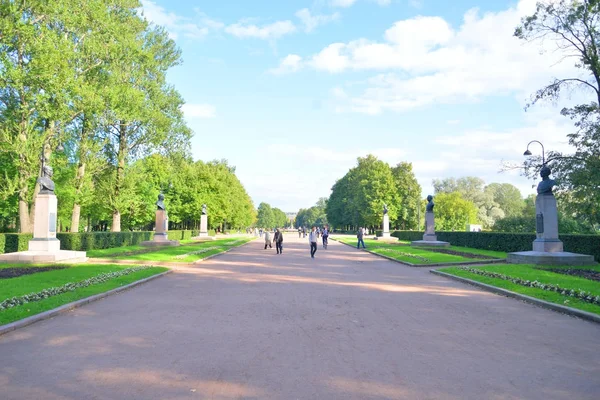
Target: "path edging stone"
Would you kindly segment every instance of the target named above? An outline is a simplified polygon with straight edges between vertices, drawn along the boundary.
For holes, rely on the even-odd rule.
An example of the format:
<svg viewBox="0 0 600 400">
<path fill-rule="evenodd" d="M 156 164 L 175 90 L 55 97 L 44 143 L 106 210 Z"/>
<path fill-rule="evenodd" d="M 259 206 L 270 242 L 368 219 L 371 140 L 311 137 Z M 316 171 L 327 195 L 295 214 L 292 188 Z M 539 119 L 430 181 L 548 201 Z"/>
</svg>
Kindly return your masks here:
<svg viewBox="0 0 600 400">
<path fill-rule="evenodd" d="M 496 294 L 521 300 L 553 311 L 573 316 L 593 322 L 600 323 L 600 315 L 549 302 L 529 296 L 521 294 L 470 279 L 450 274 L 437 270 L 430 270 L 430 273 L 474 286 Z"/>
<path fill-rule="evenodd" d="M 389 256 L 377 253 L 365 248 L 361 249 L 361 250 L 380 257 L 411 267 L 421 268 L 424 267 L 447 267 L 469 265 L 482 265 L 495 264 L 506 263 L 506 259 L 481 259 L 477 261 L 455 262 L 443 263 L 421 264 L 415 264 L 408 262 L 395 259 Z M 353 248 L 355 248 L 355 246 L 336 240 L 337 242 Z"/>
<path fill-rule="evenodd" d="M 120 287 L 66 304 L 58 307 L 14 322 L 0 326 L 0 336 L 13 331 L 30 325 L 40 321 L 45 320 L 98 300 L 105 298 L 111 295 L 119 293 L 163 276 L 173 272 L 173 270 L 167 270 L 167 271 L 136 281 L 124 286 Z"/>
</svg>

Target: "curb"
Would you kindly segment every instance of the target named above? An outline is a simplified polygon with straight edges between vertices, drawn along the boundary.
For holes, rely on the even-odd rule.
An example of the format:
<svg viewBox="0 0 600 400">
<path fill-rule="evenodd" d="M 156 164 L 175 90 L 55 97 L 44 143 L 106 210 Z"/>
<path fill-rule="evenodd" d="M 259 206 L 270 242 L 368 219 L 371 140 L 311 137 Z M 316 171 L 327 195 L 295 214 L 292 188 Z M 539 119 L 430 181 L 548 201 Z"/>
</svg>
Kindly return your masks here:
<svg viewBox="0 0 600 400">
<path fill-rule="evenodd" d="M 506 263 L 506 259 L 491 259 L 487 260 L 483 259 L 480 259 L 476 261 L 454 262 L 444 263 L 422 264 L 415 264 L 404 261 L 398 260 L 386 255 L 376 253 L 370 250 L 362 248 L 362 251 L 372 254 L 379 257 L 405 265 L 410 267 L 414 267 L 418 268 L 423 267 L 449 267 L 453 266 L 474 265 L 482 265 L 497 264 Z M 336 240 L 337 242 L 353 248 L 355 246 Z"/>
<path fill-rule="evenodd" d="M 118 288 L 72 302 L 50 310 L 4 325 L 0 325 L 0 336 L 10 332 L 30 325 L 40 321 L 45 320 L 95 301 L 102 299 L 109 296 L 148 282 L 173 272 L 171 269 L 162 273 L 154 275 Z"/>
<path fill-rule="evenodd" d="M 510 291 L 466 278 L 460 277 L 436 270 L 430 270 L 430 273 L 464 283 L 481 288 L 481 289 L 500 295 L 516 299 L 536 305 L 553 311 L 558 312 L 600 324 L 600 315 L 549 302 L 529 296 Z"/>
</svg>

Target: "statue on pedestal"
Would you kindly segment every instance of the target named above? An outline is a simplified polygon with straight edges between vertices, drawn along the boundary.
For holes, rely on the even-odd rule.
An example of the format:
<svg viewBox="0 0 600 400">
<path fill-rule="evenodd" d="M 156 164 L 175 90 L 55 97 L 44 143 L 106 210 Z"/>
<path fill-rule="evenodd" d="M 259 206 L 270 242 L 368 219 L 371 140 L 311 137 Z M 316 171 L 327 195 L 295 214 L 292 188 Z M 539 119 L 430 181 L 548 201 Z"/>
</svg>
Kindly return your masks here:
<svg viewBox="0 0 600 400">
<path fill-rule="evenodd" d="M 53 175 L 53 171 L 51 166 L 44 164 L 42 170 L 42 176 L 38 178 L 37 182 L 40 186 L 40 193 L 47 194 L 54 194 L 55 185 L 51 178 Z"/>
<path fill-rule="evenodd" d="M 158 200 L 156 203 L 158 211 L 159 210 L 166 210 L 166 207 L 164 203 L 164 198 L 165 198 L 164 194 L 160 193 L 158 196 Z"/>
<path fill-rule="evenodd" d="M 388 214 L 388 209 L 386 204 L 384 202 L 383 207 L 383 214 L 386 215 Z"/>
<path fill-rule="evenodd" d="M 202 215 L 207 215 L 207 206 L 208 205 L 204 204 L 202 206 L 202 212 L 201 210 Z"/>
<path fill-rule="evenodd" d="M 428 195 L 427 198 L 428 203 L 426 207 L 426 211 L 429 212 L 433 212 L 433 209 L 435 205 L 433 201 L 433 197 L 432 195 Z"/>
<path fill-rule="evenodd" d="M 553 194 L 552 188 L 556 185 L 556 181 L 549 178 L 551 173 L 551 169 L 544 165 L 540 172 L 540 176 L 542 177 L 542 181 L 538 183 L 537 192 L 539 194 Z"/>
</svg>

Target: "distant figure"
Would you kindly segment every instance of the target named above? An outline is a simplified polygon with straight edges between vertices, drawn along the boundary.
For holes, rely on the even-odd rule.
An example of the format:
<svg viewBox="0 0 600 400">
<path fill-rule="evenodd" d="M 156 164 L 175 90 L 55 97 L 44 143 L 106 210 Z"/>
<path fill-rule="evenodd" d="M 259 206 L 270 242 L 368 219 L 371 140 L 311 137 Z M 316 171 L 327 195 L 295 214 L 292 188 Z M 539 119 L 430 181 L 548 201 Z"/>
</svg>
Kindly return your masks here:
<svg viewBox="0 0 600 400">
<path fill-rule="evenodd" d="M 553 194 L 553 187 L 557 182 L 549 178 L 551 173 L 551 169 L 546 166 L 543 166 L 540 172 L 540 176 L 542 177 L 542 181 L 538 183 L 537 192 L 539 194 Z"/>
<path fill-rule="evenodd" d="M 302 232 L 302 231 L 301 227 L 298 227 L 298 232 L 299 238 L 301 238 Z"/>
<path fill-rule="evenodd" d="M 309 234 L 309 240 L 311 252 L 311 258 L 315 258 L 315 254 L 317 250 L 317 246 L 318 236 L 316 229 L 318 229 L 314 226 L 313 226 L 311 231 Z"/>
<path fill-rule="evenodd" d="M 388 209 L 386 204 L 384 202 L 383 207 L 383 214 L 386 215 L 388 214 Z"/>
<path fill-rule="evenodd" d="M 156 203 L 158 211 L 159 210 L 166 210 L 166 208 L 164 202 L 164 194 L 160 193 L 158 196 L 158 200 Z"/>
<path fill-rule="evenodd" d="M 327 227 L 328 226 L 324 227 L 322 234 L 323 248 L 327 250 L 329 232 Z"/>
<path fill-rule="evenodd" d="M 268 245 L 269 248 L 272 248 L 271 241 L 271 236 L 269 231 L 265 231 L 264 233 L 265 245 L 264 249 L 266 250 Z"/>
<path fill-rule="evenodd" d="M 257 237 L 259 236 L 258 229 L 259 228 L 255 228 L 254 231 L 254 236 Z"/>
<path fill-rule="evenodd" d="M 428 203 L 426 207 L 426 211 L 429 212 L 433 212 L 433 209 L 435 205 L 433 201 L 433 197 L 432 195 L 428 195 L 427 198 Z"/>
<path fill-rule="evenodd" d="M 274 241 L 276 245 L 277 254 L 282 254 L 282 250 L 283 250 L 282 246 L 283 240 L 283 236 L 282 232 L 278 229 L 277 228 L 275 233 L 274 240 Z"/>
<path fill-rule="evenodd" d="M 302 227 L 303 237 L 304 239 L 306 236 L 306 228 L 304 227 Z"/>
<path fill-rule="evenodd" d="M 202 215 L 207 215 L 207 206 L 208 205 L 204 204 L 202 206 L 202 212 L 201 210 Z"/>
<path fill-rule="evenodd" d="M 259 234 L 261 238 L 263 235 L 263 230 L 262 227 L 259 231 Z"/>
<path fill-rule="evenodd" d="M 357 249 L 361 248 L 360 247 L 361 242 L 364 249 L 365 247 L 364 241 L 363 239 L 364 235 L 364 231 L 362 227 L 360 227 L 357 234 L 358 241 L 357 245 Z"/>
</svg>

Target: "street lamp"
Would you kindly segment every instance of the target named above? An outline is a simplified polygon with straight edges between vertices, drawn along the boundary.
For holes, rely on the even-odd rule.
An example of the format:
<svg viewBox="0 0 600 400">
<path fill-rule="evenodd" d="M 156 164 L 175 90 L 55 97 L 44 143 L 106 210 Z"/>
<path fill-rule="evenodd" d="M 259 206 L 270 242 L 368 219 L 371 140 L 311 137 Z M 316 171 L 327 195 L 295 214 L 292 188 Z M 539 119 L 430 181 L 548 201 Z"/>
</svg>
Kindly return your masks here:
<svg viewBox="0 0 600 400">
<path fill-rule="evenodd" d="M 546 163 L 545 158 L 545 150 L 543 145 L 540 141 L 534 140 L 528 143 L 526 151 L 522 154 L 525 156 L 531 156 L 532 154 L 533 153 L 529 150 L 529 146 L 533 143 L 537 143 L 542 146 L 542 151 L 543 165 L 544 167 Z"/>
</svg>

